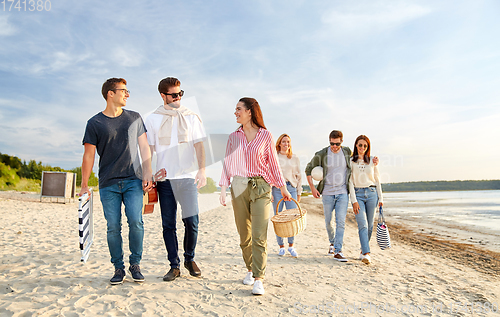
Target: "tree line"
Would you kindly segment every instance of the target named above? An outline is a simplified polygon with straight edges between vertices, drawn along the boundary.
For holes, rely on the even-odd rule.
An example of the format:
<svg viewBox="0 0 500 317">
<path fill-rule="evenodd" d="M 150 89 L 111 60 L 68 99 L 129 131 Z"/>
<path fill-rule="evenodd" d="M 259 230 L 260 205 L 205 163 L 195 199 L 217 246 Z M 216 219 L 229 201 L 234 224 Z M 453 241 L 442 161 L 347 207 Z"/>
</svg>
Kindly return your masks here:
<svg viewBox="0 0 500 317">
<path fill-rule="evenodd" d="M 40 161 L 31 160 L 28 162 L 22 160 L 16 156 L 12 156 L 0 153 L 0 189 L 3 189 L 15 186 L 22 178 L 39 182 L 41 181 L 43 171 L 70 172 L 77 174 L 77 185 L 81 184 L 82 175 L 81 171 L 81 167 L 78 167 L 68 170 L 58 167 L 54 167 L 44 164 Z M 92 171 L 89 180 L 89 186 L 98 186 L 98 179 Z"/>
<path fill-rule="evenodd" d="M 382 190 L 386 192 L 395 192 L 418 191 L 453 191 L 476 190 L 500 190 L 500 180 L 456 180 L 454 181 L 428 181 L 412 182 L 392 183 L 382 184 Z"/>
<path fill-rule="evenodd" d="M 390 183 L 382 184 L 382 192 L 411 192 L 434 191 L 454 191 L 477 190 L 500 190 L 500 180 L 456 180 L 454 181 L 422 181 L 412 182 Z M 303 191 L 310 192 L 310 187 L 307 185 L 302 185 Z"/>
</svg>

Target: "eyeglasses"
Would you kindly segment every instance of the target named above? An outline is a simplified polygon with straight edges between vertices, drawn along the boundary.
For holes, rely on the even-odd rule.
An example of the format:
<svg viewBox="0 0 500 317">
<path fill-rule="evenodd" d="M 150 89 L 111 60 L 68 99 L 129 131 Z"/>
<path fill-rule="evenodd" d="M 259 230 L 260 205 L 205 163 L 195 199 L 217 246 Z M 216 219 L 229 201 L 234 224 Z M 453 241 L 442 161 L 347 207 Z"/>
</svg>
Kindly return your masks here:
<svg viewBox="0 0 500 317">
<path fill-rule="evenodd" d="M 184 91 L 182 90 L 178 93 L 162 93 L 165 95 L 171 95 L 173 99 L 180 97 L 178 96 L 182 97 L 184 95 Z"/>
<path fill-rule="evenodd" d="M 362 144 L 358 143 L 357 146 L 357 147 L 362 148 L 368 148 L 368 145 L 366 144 Z"/>
<path fill-rule="evenodd" d="M 119 90 L 124 91 L 125 94 L 130 94 L 130 90 L 124 89 L 112 89 L 112 91 L 116 91 Z"/>
<path fill-rule="evenodd" d="M 330 142 L 330 145 L 333 146 L 340 146 L 341 144 L 342 143 L 338 143 Z"/>
</svg>

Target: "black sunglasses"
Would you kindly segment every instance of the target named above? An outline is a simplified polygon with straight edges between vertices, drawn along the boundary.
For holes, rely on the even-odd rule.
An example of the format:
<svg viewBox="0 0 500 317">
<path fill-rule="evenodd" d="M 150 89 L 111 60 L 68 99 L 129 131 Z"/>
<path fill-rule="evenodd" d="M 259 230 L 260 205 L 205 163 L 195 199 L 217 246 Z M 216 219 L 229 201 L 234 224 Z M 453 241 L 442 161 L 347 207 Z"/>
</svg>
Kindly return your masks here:
<svg viewBox="0 0 500 317">
<path fill-rule="evenodd" d="M 171 95 L 174 99 L 180 96 L 181 98 L 184 94 L 184 91 L 182 90 L 178 93 L 162 93 L 165 95 Z"/>
<path fill-rule="evenodd" d="M 330 142 L 330 145 L 333 146 L 340 146 L 341 144 L 342 143 L 338 143 Z"/>
</svg>

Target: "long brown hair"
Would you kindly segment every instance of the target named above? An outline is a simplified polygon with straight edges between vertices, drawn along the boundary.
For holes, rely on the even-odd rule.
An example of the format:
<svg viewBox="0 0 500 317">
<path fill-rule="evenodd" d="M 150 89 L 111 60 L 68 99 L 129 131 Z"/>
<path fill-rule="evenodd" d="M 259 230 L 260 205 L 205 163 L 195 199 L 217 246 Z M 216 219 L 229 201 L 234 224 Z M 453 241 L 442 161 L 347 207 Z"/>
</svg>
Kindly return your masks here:
<svg viewBox="0 0 500 317">
<path fill-rule="evenodd" d="M 364 156 L 363 159 L 365 163 L 369 164 L 370 162 L 370 154 L 371 146 L 369 138 L 365 135 L 361 135 L 357 137 L 354 145 L 353 158 L 353 162 L 357 162 L 357 161 L 359 157 L 357 146 L 357 144 L 359 140 L 363 140 L 366 141 L 368 146 Z"/>
<path fill-rule="evenodd" d="M 281 151 L 281 142 L 284 137 L 288 137 L 290 140 L 290 145 L 286 153 L 287 158 L 290 159 L 291 159 L 293 154 L 292 155 L 291 138 L 290 136 L 286 134 L 282 134 L 277 140 L 276 145 L 276 149 L 277 153 L 280 153 Z"/>
<path fill-rule="evenodd" d="M 238 101 L 243 103 L 244 104 L 246 109 L 251 111 L 251 120 L 253 124 L 261 128 L 266 129 L 267 129 L 264 124 L 263 118 L 260 106 L 256 99 L 248 97 L 243 97 Z"/>
</svg>

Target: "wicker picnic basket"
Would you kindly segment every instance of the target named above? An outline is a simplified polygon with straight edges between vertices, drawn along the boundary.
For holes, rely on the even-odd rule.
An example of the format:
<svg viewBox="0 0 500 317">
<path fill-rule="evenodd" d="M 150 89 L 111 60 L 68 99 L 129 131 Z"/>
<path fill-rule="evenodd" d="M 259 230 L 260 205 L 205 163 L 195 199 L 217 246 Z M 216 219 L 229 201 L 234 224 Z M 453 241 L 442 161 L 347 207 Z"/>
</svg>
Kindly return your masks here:
<svg viewBox="0 0 500 317">
<path fill-rule="evenodd" d="M 276 235 L 285 238 L 295 236 L 303 231 L 306 227 L 306 217 L 307 211 L 301 208 L 299 204 L 296 200 L 292 198 L 292 199 L 296 204 L 299 208 L 289 209 L 284 210 L 278 214 L 278 209 L 280 204 L 283 200 L 283 197 L 278 203 L 276 209 L 277 214 L 272 217 L 271 220 L 273 224 Z"/>
</svg>

